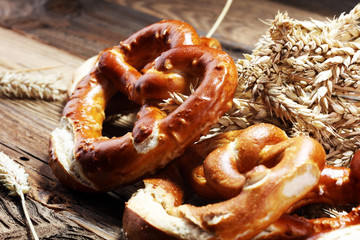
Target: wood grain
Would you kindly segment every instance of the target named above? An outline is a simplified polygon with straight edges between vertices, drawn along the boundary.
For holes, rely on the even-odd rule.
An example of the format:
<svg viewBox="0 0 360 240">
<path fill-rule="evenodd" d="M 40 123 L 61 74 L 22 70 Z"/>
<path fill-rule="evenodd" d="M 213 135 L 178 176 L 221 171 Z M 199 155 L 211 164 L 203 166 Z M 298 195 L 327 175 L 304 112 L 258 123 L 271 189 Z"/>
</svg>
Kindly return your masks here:
<svg viewBox="0 0 360 240">
<path fill-rule="evenodd" d="M 59 214 L 43 205 L 27 197 L 26 205 L 37 233 L 43 239 L 102 239 L 101 237 L 85 229 L 78 226 L 75 222 L 63 217 Z M 14 197 L 8 197 L 6 191 L 0 190 L 0 212 L 1 216 L 0 225 L 0 239 L 31 239 L 31 236 L 27 230 L 27 224 L 24 220 L 24 214 L 18 199 Z"/>
<path fill-rule="evenodd" d="M 335 0 L 321 0 L 317 1 L 309 0 L 303 0 L 299 1 L 295 0 L 290 1 L 284 0 L 276 0 L 272 1 L 266 0 L 233 0 L 230 10 L 219 27 L 214 36 L 221 41 L 225 49 L 235 57 L 241 57 L 242 52 L 249 52 L 254 48 L 257 41 L 266 31 L 268 27 L 263 21 L 274 18 L 278 12 L 288 12 L 289 16 L 301 20 L 307 20 L 311 18 L 321 20 L 338 15 L 343 12 L 348 12 L 359 2 L 355 0 L 350 0 L 340 4 Z M 189 0 L 159 0 L 155 3 L 151 0 L 139 0 L 135 1 L 129 0 L 109 0 L 112 2 L 120 4 L 125 7 L 129 7 L 153 16 L 163 19 L 177 19 L 185 21 L 192 25 L 201 34 L 206 34 L 211 28 L 226 2 L 225 0 L 220 1 L 216 0 L 201 0 L 196 2 Z"/>
<path fill-rule="evenodd" d="M 210 29 L 226 2 L 213 0 L 207 1 L 196 1 L 196 5 L 190 0 L 175 0 L 171 1 L 161 0 L 157 1 L 149 0 L 110 0 L 106 1 L 88 0 L 26 0 L 0 1 L 0 25 L 21 32 L 46 43 L 85 58 L 90 57 L 106 47 L 112 46 L 143 27 L 162 19 L 178 19 L 190 23 L 201 35 L 205 35 Z M 262 20 L 273 19 L 279 10 L 283 12 L 287 11 L 291 17 L 299 19 L 307 19 L 311 18 L 323 20 L 327 17 L 332 17 L 350 9 L 356 4 L 356 0 L 349 0 L 339 7 L 336 1 L 311 1 L 307 0 L 295 1 L 243 0 L 239 1 L 235 0 L 223 22 L 214 36 L 222 42 L 224 49 L 236 58 L 240 58 L 244 52 L 250 52 L 261 35 L 265 33 L 267 26 Z"/>
<path fill-rule="evenodd" d="M 178 19 L 190 23 L 201 35 L 205 35 L 210 29 L 226 2 L 213 0 L 207 1 L 196 1 L 196 5 L 190 0 L 175 0 L 171 1 L 161 0 L 157 1 L 149 0 L 110 0 L 106 1 L 100 0 L 30 0 L 26 1 L 18 0 L 0 2 L 0 25 L 21 32 L 46 43 L 85 58 L 92 56 L 104 48 L 114 45 L 148 24 L 154 23 L 161 19 Z M 336 1 L 311 1 L 307 0 L 295 1 L 243 0 L 239 1 L 235 0 L 223 22 L 215 33 L 215 37 L 221 41 L 225 49 L 236 58 L 240 58 L 244 52 L 250 52 L 261 35 L 265 33 L 267 26 L 262 20 L 273 19 L 279 10 L 283 12 L 287 11 L 291 17 L 299 19 L 307 19 L 311 18 L 323 20 L 327 17 L 332 17 L 350 9 L 356 4 L 356 0 L 349 0 L 339 6 Z"/>
<path fill-rule="evenodd" d="M 112 46 L 136 31 L 146 26 L 151 23 L 158 21 L 159 19 L 122 6 L 104 1 L 90 0 L 30 0 L 26 1 L 18 0 L 0 2 L 0 25 L 22 33 L 37 39 L 45 43 L 70 52 L 75 55 L 85 58 L 91 57 L 106 47 Z"/>
</svg>

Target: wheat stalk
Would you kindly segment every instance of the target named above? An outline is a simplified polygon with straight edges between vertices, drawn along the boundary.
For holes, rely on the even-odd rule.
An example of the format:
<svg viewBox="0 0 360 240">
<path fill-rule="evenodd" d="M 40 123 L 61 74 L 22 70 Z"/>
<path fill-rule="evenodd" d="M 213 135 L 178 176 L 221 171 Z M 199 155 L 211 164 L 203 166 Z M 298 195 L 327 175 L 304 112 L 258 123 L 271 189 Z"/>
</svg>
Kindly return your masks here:
<svg viewBox="0 0 360 240">
<path fill-rule="evenodd" d="M 29 98 L 33 99 L 54 100 L 59 100 L 63 98 L 66 93 L 66 89 L 58 86 L 55 84 L 63 79 L 63 74 L 45 74 L 39 71 L 44 69 L 26 69 L 28 70 L 8 71 L 4 72 L 0 72 L 0 96 L 11 98 Z"/>
<path fill-rule="evenodd" d="M 231 4 L 232 4 L 232 0 L 227 0 L 224 6 L 224 7 L 221 12 L 214 24 L 207 34 L 206 37 L 210 38 L 215 32 L 223 20 L 227 13 L 230 8 Z"/>
<path fill-rule="evenodd" d="M 25 198 L 24 194 L 28 193 L 30 189 L 30 185 L 28 183 L 27 178 L 28 180 L 28 175 L 23 168 L 12 159 L 8 156 L 2 152 L 0 152 L 0 183 L 9 190 L 9 195 L 14 196 L 18 196 L 20 197 L 23 210 L 30 229 L 34 239 L 38 240 L 37 235 L 30 218 L 26 206 Z"/>
</svg>

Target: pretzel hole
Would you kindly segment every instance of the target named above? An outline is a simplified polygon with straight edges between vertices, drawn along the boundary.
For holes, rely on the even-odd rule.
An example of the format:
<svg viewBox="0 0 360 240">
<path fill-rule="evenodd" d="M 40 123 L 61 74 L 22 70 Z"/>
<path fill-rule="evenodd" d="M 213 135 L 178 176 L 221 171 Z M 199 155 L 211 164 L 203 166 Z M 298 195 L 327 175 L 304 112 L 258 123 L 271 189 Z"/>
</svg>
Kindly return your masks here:
<svg viewBox="0 0 360 240">
<path fill-rule="evenodd" d="M 138 105 L 128 100 L 126 96 L 118 92 L 111 100 L 105 110 L 105 120 L 103 123 L 103 130 L 102 132 L 103 136 L 109 137 L 109 138 L 117 136 L 122 136 L 133 129 L 135 121 L 137 120 L 137 114 L 140 108 Z"/>
<path fill-rule="evenodd" d="M 140 77 L 135 84 L 135 89 L 138 95 L 144 99 L 145 103 L 149 103 L 152 105 L 157 105 L 161 107 L 170 103 L 173 107 L 165 110 L 170 110 L 170 112 L 180 105 L 196 90 L 203 78 L 204 70 L 193 69 L 193 71 L 183 70 L 185 69 L 179 69 L 173 66 L 170 60 L 166 59 L 165 60 L 158 64 L 159 65 L 147 70 L 145 74 Z"/>
<path fill-rule="evenodd" d="M 110 138 L 118 136 L 122 136 L 129 132 L 133 129 L 135 121 L 137 120 L 136 116 L 136 112 L 130 112 L 132 113 L 118 114 L 110 116 L 104 121 L 103 126 L 102 135 Z"/>
</svg>

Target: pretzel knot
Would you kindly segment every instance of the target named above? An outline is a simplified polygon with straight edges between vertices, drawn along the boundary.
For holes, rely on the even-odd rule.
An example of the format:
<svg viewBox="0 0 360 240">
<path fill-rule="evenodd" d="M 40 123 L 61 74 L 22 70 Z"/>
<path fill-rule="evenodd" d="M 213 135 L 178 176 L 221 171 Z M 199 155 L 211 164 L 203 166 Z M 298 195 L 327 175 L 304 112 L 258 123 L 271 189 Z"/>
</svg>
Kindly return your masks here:
<svg viewBox="0 0 360 240">
<path fill-rule="evenodd" d="M 235 65 L 230 56 L 222 51 L 206 46 L 205 39 L 200 38 L 192 27 L 180 21 L 163 21 L 144 28 L 116 46 L 103 51 L 94 62 L 88 74 L 80 80 L 74 80 L 76 85 L 63 111 L 59 126 L 53 131 L 50 141 L 50 164 L 56 176 L 65 184 L 73 188 L 85 191 L 107 191 L 132 182 L 149 173 L 153 173 L 181 154 L 186 147 L 208 132 L 209 128 L 230 108 L 237 83 L 237 73 Z M 138 118 L 132 131 L 122 136 L 110 138 L 101 135 L 106 106 L 118 112 L 138 109 Z M 170 114 L 161 110 L 159 103 L 170 96 L 168 92 L 176 92 L 190 95 L 188 99 Z M 190 84 L 195 88 L 194 93 L 190 92 Z"/>
<path fill-rule="evenodd" d="M 345 205 L 354 206 L 349 212 L 338 216 L 330 217 L 323 217 L 311 219 L 288 214 L 283 215 L 269 227 L 268 231 L 266 231 L 257 239 L 281 239 L 285 238 L 296 239 L 338 239 L 345 235 L 350 239 L 357 239 L 359 230 L 360 218 L 360 152 L 357 152 L 354 156 L 350 165 L 350 168 L 344 167 L 326 166 L 321 174 L 319 182 L 315 188 L 307 194 L 298 202 L 293 205 L 287 212 L 291 212 L 300 207 L 311 204 L 324 204 L 332 206 Z M 356 238 L 351 238 L 356 236 Z"/>
<path fill-rule="evenodd" d="M 130 239 L 146 239 L 147 233 L 155 229 L 159 232 L 181 239 L 252 239 L 283 215 L 290 207 L 301 199 L 317 185 L 321 172 L 325 164 L 325 152 L 321 145 L 313 139 L 308 137 L 287 138 L 283 131 L 276 127 L 268 124 L 258 124 L 243 130 L 221 134 L 211 139 L 205 140 L 196 144 L 181 157 L 159 177 L 145 180 L 145 188 L 140 190 L 131 198 L 127 204 L 123 219 L 124 229 Z M 226 199 L 225 200 L 203 206 L 196 206 L 188 204 L 182 204 L 185 186 L 182 174 L 187 172 L 185 179 L 190 180 L 190 185 L 195 185 L 194 189 L 205 190 L 198 194 L 206 194 L 211 190 L 216 192 L 211 197 Z M 206 156 L 205 160 L 200 161 L 202 154 Z M 175 176 L 177 170 L 179 175 Z M 196 163 L 192 163 L 195 158 Z"/>
</svg>

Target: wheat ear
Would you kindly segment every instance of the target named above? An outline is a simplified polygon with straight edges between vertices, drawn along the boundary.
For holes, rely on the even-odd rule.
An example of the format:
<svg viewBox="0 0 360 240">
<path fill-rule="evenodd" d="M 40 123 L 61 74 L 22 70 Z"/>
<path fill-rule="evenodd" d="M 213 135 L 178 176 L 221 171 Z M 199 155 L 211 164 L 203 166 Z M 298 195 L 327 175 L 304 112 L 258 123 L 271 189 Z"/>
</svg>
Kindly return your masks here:
<svg viewBox="0 0 360 240">
<path fill-rule="evenodd" d="M 19 196 L 21 200 L 22 207 L 31 232 L 35 240 L 38 240 L 38 237 L 32 223 L 27 210 L 25 202 L 25 198 L 24 194 L 28 193 L 30 186 L 28 182 L 28 175 L 23 168 L 12 159 L 8 156 L 2 152 L 0 152 L 0 183 L 9 190 L 9 195 L 14 196 Z"/>
<path fill-rule="evenodd" d="M 57 83 L 64 79 L 62 74 L 45 74 L 40 71 L 48 69 L 46 68 L 42 69 L 30 69 L 0 72 L 0 96 L 11 98 L 20 98 L 51 100 L 62 100 L 66 94 L 66 88 L 62 87 Z"/>
</svg>

